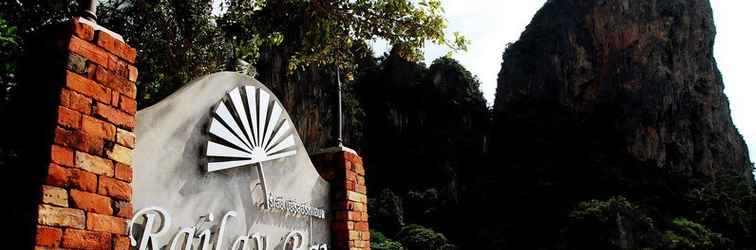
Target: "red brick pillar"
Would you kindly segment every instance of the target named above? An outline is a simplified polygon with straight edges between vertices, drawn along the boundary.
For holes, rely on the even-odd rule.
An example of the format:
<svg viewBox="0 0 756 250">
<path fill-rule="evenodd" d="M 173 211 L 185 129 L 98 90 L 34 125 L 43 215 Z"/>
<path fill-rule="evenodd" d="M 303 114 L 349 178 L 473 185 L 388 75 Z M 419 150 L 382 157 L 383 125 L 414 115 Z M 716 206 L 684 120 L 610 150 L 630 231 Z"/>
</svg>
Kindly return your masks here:
<svg viewBox="0 0 756 250">
<path fill-rule="evenodd" d="M 370 250 L 370 238 L 368 221 L 366 187 L 365 182 L 365 171 L 361 157 L 351 150 L 343 147 L 336 147 L 312 156 L 314 164 L 322 177 L 330 183 L 331 187 L 330 197 L 331 203 L 330 213 L 331 223 L 331 241 L 332 249 L 339 250 Z"/>
<path fill-rule="evenodd" d="M 65 24 L 49 27 L 43 32 L 55 35 L 43 36 L 52 39 L 36 43 L 51 43 L 40 47 L 54 48 L 47 59 L 38 55 L 36 60 L 66 61 L 52 68 L 40 69 L 42 74 L 51 71 L 58 72 L 61 79 L 59 85 L 38 84 L 37 88 L 54 88 L 59 100 L 52 100 L 58 105 L 54 109 L 55 124 L 51 143 L 48 147 L 49 160 L 46 179 L 42 181 L 41 192 L 38 208 L 35 244 L 39 249 L 52 248 L 91 249 L 129 249 L 126 234 L 127 219 L 132 216 L 131 191 L 133 149 L 135 145 L 135 139 L 136 85 L 135 50 L 120 40 L 119 36 L 95 24 L 74 18 Z"/>
</svg>

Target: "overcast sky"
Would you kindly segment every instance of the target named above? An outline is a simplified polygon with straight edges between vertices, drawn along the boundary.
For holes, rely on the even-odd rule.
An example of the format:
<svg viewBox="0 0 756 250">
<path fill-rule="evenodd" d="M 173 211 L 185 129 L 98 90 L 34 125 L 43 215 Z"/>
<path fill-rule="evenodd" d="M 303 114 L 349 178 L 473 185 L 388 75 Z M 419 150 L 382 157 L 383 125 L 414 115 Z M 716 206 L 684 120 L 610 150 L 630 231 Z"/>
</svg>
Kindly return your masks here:
<svg viewBox="0 0 756 250">
<path fill-rule="evenodd" d="M 442 0 L 445 8 L 450 32 L 459 31 L 472 41 L 469 51 L 453 55 L 464 66 L 481 80 L 481 87 L 488 104 L 492 105 L 495 94 L 497 78 L 505 45 L 516 41 L 535 13 L 547 1 L 543 0 Z M 756 0 L 711 0 L 717 28 L 717 35 L 715 45 L 715 55 L 719 68 L 723 75 L 725 86 L 725 92 L 729 98 L 732 115 L 735 124 L 747 142 L 752 156 L 751 161 L 755 161 L 756 143 L 756 85 L 753 74 L 756 69 L 751 61 L 756 60 L 756 32 L 753 27 L 756 23 L 756 16 L 752 13 L 756 6 Z M 435 59 L 446 54 L 448 49 L 427 42 L 425 60 L 428 65 Z M 387 46 L 384 42 L 377 42 L 373 44 L 375 52 L 385 51 Z"/>
</svg>

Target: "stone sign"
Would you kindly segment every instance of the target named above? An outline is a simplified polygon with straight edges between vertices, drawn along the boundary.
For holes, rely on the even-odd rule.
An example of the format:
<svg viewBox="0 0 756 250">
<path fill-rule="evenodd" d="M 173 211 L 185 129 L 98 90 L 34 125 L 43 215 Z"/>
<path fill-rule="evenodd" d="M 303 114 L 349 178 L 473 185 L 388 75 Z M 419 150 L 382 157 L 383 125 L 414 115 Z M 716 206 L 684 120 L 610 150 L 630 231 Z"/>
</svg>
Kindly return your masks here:
<svg viewBox="0 0 756 250">
<path fill-rule="evenodd" d="M 257 80 L 238 73 L 223 72 L 209 75 L 194 81 L 162 101 L 137 113 L 136 133 L 138 137 L 134 155 L 133 178 L 133 207 L 136 212 L 129 222 L 128 235 L 131 245 L 139 249 L 296 249 L 329 249 L 330 228 L 328 212 L 329 200 L 329 183 L 320 177 L 312 163 L 286 111 L 273 93 Z"/>
</svg>

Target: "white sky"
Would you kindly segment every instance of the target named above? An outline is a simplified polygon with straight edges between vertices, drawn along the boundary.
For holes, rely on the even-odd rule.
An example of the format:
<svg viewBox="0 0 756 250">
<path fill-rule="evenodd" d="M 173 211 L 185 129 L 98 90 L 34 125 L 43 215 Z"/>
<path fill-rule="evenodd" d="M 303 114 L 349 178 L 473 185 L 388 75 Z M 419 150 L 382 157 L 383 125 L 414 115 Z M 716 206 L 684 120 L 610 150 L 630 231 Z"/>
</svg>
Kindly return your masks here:
<svg viewBox="0 0 756 250">
<path fill-rule="evenodd" d="M 455 54 L 457 60 L 481 80 L 481 89 L 490 106 L 493 104 L 498 74 L 505 45 L 511 42 L 515 42 L 537 11 L 547 1 L 539 0 L 442 0 L 448 22 L 448 33 L 459 31 L 472 41 L 468 51 Z M 754 112 L 756 105 L 756 85 L 751 71 L 756 71 L 755 65 L 751 61 L 756 59 L 756 33 L 752 27 L 756 22 L 756 16 L 752 13 L 756 6 L 756 0 L 711 0 L 717 28 L 717 35 L 715 45 L 715 57 L 724 78 L 725 92 L 729 98 L 733 120 L 749 147 L 752 162 L 756 160 L 756 116 Z M 426 42 L 425 60 L 428 65 L 435 59 L 446 54 L 449 49 Z M 387 43 L 379 41 L 373 44 L 374 50 L 379 54 L 387 50 Z"/>
</svg>

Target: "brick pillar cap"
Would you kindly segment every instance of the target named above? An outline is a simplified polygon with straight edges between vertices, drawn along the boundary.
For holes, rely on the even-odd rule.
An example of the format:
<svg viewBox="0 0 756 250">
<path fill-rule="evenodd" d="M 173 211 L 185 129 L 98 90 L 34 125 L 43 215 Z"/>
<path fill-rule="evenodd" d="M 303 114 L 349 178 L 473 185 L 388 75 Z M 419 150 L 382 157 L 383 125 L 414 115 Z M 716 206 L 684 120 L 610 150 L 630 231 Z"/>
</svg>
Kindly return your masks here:
<svg viewBox="0 0 756 250">
<path fill-rule="evenodd" d="M 114 38 L 122 42 L 124 42 L 123 37 L 119 34 L 116 33 L 106 28 L 101 26 L 94 22 L 86 18 L 82 17 L 73 17 L 74 20 L 80 23 L 92 26 L 95 31 L 99 31 L 104 32 L 108 34 Z"/>
<path fill-rule="evenodd" d="M 347 152 L 356 155 L 358 155 L 355 150 L 352 149 L 341 145 L 337 146 L 336 146 L 323 149 L 315 153 L 314 155 L 325 154 L 340 152 Z"/>
</svg>

